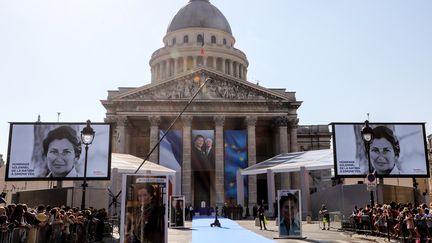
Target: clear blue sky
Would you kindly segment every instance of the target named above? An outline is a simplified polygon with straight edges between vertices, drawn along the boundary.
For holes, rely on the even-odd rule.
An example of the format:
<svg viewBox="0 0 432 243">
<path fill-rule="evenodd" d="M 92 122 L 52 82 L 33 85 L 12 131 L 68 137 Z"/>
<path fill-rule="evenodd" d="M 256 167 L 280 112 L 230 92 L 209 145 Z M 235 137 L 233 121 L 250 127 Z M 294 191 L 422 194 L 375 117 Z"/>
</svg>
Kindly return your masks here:
<svg viewBox="0 0 432 243">
<path fill-rule="evenodd" d="M 394 122 L 398 121 L 427 122 L 427 134 L 432 133 L 431 91 L 432 83 L 432 0 L 351 0 L 265 0 L 234 1 L 230 0 L 211 0 L 227 17 L 237 42 L 236 47 L 244 51 L 250 63 L 248 77 L 250 81 L 260 80 L 260 85 L 271 88 L 285 88 L 290 91 L 296 91 L 297 99 L 304 102 L 299 111 L 300 124 L 327 124 L 334 121 L 364 121 L 367 113 L 371 113 L 371 121 Z M 43 122 L 57 122 L 57 112 L 61 112 L 60 121 L 83 122 L 88 119 L 102 122 L 106 112 L 99 101 L 106 98 L 107 91 L 119 87 L 137 87 L 149 83 L 150 77 L 149 61 L 151 53 L 162 46 L 162 38 L 171 19 L 188 0 L 151 1 L 147 0 L 0 0 L 0 82 L 1 86 L 0 105 L 0 154 L 7 154 L 9 126 L 7 122 L 35 121 L 40 113 Z"/>
</svg>

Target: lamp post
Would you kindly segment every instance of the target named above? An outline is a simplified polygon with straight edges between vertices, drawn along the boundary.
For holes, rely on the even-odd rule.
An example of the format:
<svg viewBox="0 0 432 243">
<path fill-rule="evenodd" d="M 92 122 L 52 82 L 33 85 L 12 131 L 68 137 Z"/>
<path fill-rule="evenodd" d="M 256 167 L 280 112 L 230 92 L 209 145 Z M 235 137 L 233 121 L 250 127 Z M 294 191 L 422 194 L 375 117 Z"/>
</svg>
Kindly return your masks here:
<svg viewBox="0 0 432 243">
<path fill-rule="evenodd" d="M 366 119 L 365 124 L 361 131 L 362 136 L 365 146 L 367 156 L 368 160 L 368 171 L 369 169 L 368 179 L 374 179 L 370 181 L 376 180 L 375 179 L 372 169 L 370 155 L 370 145 L 373 139 L 373 130 L 369 125 L 369 121 L 367 120 Z M 370 199 L 371 207 L 374 207 L 374 195 L 373 191 L 370 191 Z"/>
<path fill-rule="evenodd" d="M 86 177 L 87 171 L 87 167 L 88 149 L 88 145 L 92 144 L 93 140 L 94 140 L 95 132 L 91 126 L 89 125 L 91 124 L 90 120 L 87 120 L 87 122 L 86 127 L 83 128 L 81 132 L 81 140 L 82 142 L 85 146 L 85 152 L 84 171 L 84 178 L 82 186 L 82 193 L 81 210 L 85 210 L 85 207 L 86 187 L 88 186 Z"/>
</svg>

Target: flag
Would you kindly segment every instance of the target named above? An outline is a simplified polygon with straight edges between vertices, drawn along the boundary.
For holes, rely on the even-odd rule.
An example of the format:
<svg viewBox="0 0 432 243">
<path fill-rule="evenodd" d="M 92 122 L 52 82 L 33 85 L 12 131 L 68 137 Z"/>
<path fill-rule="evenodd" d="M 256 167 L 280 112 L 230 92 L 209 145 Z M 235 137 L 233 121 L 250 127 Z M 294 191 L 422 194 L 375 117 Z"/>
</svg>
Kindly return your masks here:
<svg viewBox="0 0 432 243">
<path fill-rule="evenodd" d="M 204 40 L 204 34 L 202 34 L 202 40 L 200 52 L 201 56 L 204 56 L 205 53 L 204 48 L 205 41 Z"/>
<path fill-rule="evenodd" d="M 238 169 L 243 169 L 248 167 L 247 140 L 247 130 L 225 130 L 224 134 L 224 175 L 225 200 L 236 200 L 237 196 L 236 175 Z M 243 179 L 245 196 L 247 199 L 248 193 L 248 188 L 247 177 L 244 177 Z"/>
</svg>

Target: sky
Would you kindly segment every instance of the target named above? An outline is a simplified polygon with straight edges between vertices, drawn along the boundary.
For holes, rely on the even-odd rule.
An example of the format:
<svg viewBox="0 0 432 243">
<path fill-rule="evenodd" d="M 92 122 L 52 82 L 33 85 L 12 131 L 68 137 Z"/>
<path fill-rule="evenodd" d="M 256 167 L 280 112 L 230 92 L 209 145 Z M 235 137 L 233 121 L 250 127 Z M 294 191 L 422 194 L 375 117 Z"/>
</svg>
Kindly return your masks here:
<svg viewBox="0 0 432 243">
<path fill-rule="evenodd" d="M 326 124 L 333 122 L 363 122 L 370 112 L 370 122 L 426 122 L 426 134 L 432 134 L 431 90 L 432 90 L 432 1 L 428 0 L 324 0 L 250 0 L 246 1 L 210 0 L 229 20 L 236 42 L 235 46 L 246 54 L 249 60 L 248 80 L 268 88 L 285 88 L 296 93 L 297 100 L 304 101 L 297 113 L 301 125 Z M 106 99 L 108 90 L 114 90 L 120 87 L 138 87 L 150 83 L 150 72 L 149 61 L 152 53 L 163 45 L 162 40 L 171 19 L 188 0 L 151 1 L 143 0 L 0 0 L 0 154 L 7 154 L 9 131 L 9 122 L 34 122 L 40 114 L 42 122 L 84 122 L 88 119 L 94 122 L 102 122 L 105 116 L 105 110 L 100 101 Z"/>
</svg>

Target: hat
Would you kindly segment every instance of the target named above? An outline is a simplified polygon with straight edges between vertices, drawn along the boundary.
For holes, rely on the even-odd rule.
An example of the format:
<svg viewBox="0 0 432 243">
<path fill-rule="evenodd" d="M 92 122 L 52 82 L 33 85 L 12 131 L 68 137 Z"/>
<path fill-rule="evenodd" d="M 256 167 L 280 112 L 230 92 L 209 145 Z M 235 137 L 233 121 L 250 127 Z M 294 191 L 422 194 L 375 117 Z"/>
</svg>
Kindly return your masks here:
<svg viewBox="0 0 432 243">
<path fill-rule="evenodd" d="M 48 219 L 47 215 L 43 213 L 40 213 L 36 215 L 36 219 L 41 222 L 44 222 L 48 220 Z"/>
<path fill-rule="evenodd" d="M 403 212 L 408 212 L 409 211 L 408 207 L 404 207 Z"/>
</svg>

